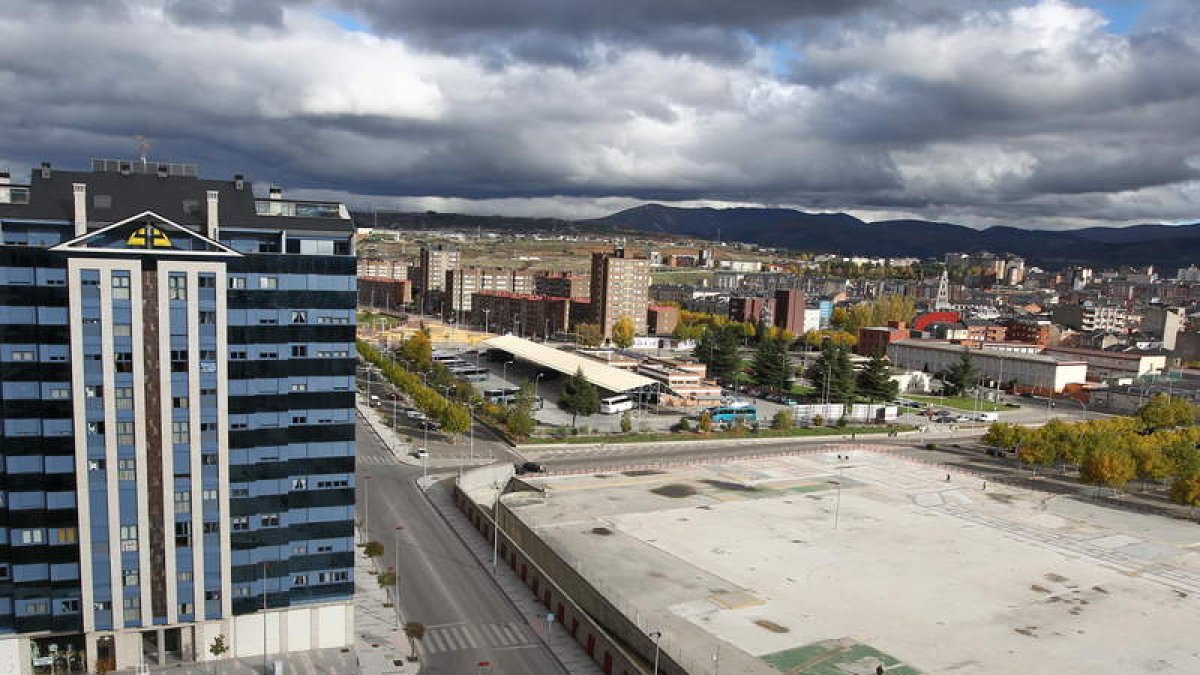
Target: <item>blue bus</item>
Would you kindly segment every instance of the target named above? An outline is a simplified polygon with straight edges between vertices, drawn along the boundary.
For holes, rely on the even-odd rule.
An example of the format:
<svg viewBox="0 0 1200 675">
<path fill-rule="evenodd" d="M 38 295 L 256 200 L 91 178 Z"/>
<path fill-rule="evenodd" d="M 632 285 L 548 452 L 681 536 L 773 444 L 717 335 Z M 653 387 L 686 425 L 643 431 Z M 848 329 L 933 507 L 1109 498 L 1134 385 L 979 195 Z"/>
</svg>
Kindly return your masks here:
<svg viewBox="0 0 1200 675">
<path fill-rule="evenodd" d="M 712 421 L 716 423 L 734 424 L 739 420 L 749 423 L 754 423 L 757 419 L 757 409 L 753 406 L 720 406 L 707 409 Z"/>
</svg>

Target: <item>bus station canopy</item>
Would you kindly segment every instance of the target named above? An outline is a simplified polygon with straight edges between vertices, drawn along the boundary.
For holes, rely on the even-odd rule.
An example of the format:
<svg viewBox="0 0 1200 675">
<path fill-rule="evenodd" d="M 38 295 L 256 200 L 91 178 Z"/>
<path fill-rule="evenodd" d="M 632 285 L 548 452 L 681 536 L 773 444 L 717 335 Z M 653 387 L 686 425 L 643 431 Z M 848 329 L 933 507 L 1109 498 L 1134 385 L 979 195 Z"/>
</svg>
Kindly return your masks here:
<svg viewBox="0 0 1200 675">
<path fill-rule="evenodd" d="M 642 390 L 647 391 L 653 389 L 658 384 L 656 380 L 628 371 L 610 366 L 589 358 L 534 342 L 512 335 L 504 335 L 483 341 L 486 347 L 501 350 L 510 354 L 516 359 L 571 376 L 581 370 L 585 379 L 598 388 L 615 393 L 621 393 Z"/>
</svg>

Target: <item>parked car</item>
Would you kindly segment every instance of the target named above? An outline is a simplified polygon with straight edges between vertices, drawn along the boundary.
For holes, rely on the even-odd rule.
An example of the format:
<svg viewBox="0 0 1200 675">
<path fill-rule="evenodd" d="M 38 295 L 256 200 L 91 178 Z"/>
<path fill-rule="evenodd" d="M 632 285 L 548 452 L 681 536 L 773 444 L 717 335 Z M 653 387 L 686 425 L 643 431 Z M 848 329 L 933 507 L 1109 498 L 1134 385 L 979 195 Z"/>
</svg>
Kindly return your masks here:
<svg viewBox="0 0 1200 675">
<path fill-rule="evenodd" d="M 423 449 L 419 449 L 409 453 L 413 456 L 420 459 L 428 458 L 428 452 Z"/>
<path fill-rule="evenodd" d="M 406 411 L 406 416 L 410 419 L 419 421 L 428 419 L 426 414 L 418 410 L 413 409 Z"/>
<path fill-rule="evenodd" d="M 515 464 L 515 471 L 519 476 L 527 473 L 541 473 L 545 471 L 545 469 L 543 465 L 533 462 L 525 462 L 520 464 Z"/>
</svg>

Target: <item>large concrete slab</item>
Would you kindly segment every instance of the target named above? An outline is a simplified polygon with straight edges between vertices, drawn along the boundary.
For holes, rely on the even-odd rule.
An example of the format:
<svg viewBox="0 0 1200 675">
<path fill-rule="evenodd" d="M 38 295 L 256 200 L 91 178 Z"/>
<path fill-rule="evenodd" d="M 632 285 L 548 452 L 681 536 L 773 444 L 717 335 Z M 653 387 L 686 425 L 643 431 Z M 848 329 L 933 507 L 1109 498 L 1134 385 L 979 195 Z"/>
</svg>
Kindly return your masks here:
<svg viewBox="0 0 1200 675">
<path fill-rule="evenodd" d="M 872 673 L 881 660 L 891 672 L 958 673 L 1068 673 L 1200 672 L 1200 655 L 1191 638 L 1200 627 L 1200 529 L 1182 521 L 1110 510 L 1082 501 L 991 484 L 933 467 L 874 452 L 836 451 L 824 454 L 774 458 L 676 470 L 547 479 L 548 498 L 506 497 L 507 503 L 646 631 L 663 630 L 663 646 L 696 672 L 744 673 L 799 672 Z"/>
</svg>

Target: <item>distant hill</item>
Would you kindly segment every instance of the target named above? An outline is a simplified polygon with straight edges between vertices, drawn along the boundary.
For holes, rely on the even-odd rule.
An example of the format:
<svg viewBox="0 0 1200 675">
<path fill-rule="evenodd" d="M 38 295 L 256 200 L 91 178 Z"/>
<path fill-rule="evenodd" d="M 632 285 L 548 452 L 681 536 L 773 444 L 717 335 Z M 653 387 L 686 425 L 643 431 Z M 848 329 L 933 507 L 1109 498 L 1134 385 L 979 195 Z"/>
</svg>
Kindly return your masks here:
<svg viewBox="0 0 1200 675">
<path fill-rule="evenodd" d="M 806 251 L 896 257 L 910 256 L 925 257 L 954 252 L 988 251 L 1017 254 L 1034 263 L 1054 267 L 1071 264 L 1104 265 L 1157 265 L 1167 270 L 1192 264 L 1200 258 L 1200 223 L 1179 226 L 1141 225 L 1124 228 L 1091 228 L 1069 231 L 1047 231 L 1000 227 L 977 230 L 953 224 L 914 220 L 866 222 L 844 213 L 818 214 L 778 208 L 682 208 L 648 204 L 582 223 L 591 225 L 681 235 L 713 240 L 739 241 Z"/>
</svg>

